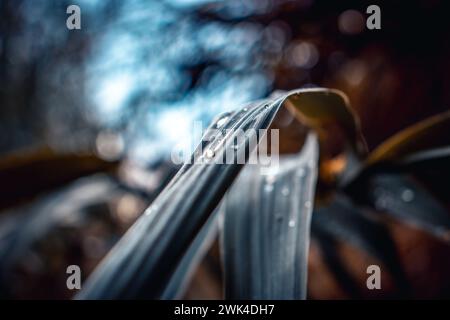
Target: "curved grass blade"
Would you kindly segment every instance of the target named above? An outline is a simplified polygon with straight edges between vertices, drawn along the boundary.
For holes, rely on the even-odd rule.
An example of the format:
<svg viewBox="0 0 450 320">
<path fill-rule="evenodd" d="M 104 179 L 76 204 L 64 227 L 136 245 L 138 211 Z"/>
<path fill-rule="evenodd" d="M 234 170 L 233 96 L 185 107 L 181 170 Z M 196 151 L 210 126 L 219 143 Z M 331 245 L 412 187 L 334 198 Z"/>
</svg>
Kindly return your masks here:
<svg viewBox="0 0 450 320">
<path fill-rule="evenodd" d="M 234 157 L 234 164 L 223 164 L 197 163 L 185 165 L 149 208 L 146 214 L 141 217 L 118 243 L 89 278 L 83 289 L 76 298 L 81 299 L 152 298 L 160 298 L 168 284 L 174 271 L 192 242 L 240 171 L 243 165 L 238 163 L 236 159 L 248 159 L 250 153 L 249 146 L 250 137 L 246 136 L 241 145 L 234 146 L 237 128 L 244 130 L 251 129 L 255 130 L 269 128 L 276 114 L 285 101 L 294 95 L 313 95 L 319 99 L 323 95 L 336 95 L 326 89 L 306 89 L 291 92 L 275 101 L 270 100 L 247 107 L 228 116 L 223 125 L 215 124 L 225 135 L 220 138 L 214 136 L 201 143 L 206 151 L 199 154 L 200 159 L 224 159 L 226 150 L 237 147 Z"/>
<path fill-rule="evenodd" d="M 407 128 L 388 139 L 375 149 L 369 156 L 366 162 L 366 166 L 370 166 L 380 162 L 392 161 L 409 155 L 417 152 L 450 145 L 450 111 L 448 111 L 443 113 L 433 116 Z"/>
<path fill-rule="evenodd" d="M 176 181 L 163 191 L 144 215 L 132 227 L 104 260 L 88 280 L 77 299 L 103 299 L 160 298 L 170 281 L 171 276 L 191 243 L 221 199 L 223 195 L 241 169 L 241 164 L 209 163 L 205 162 L 192 164 L 186 168 L 183 174 L 175 177 Z M 274 102 L 269 109 L 265 104 L 242 109 L 234 114 L 223 127 L 229 129 L 259 129 L 268 127 L 279 107 L 279 102 Z M 234 163 L 238 157 L 248 158 L 249 138 L 247 136 L 234 155 Z M 212 152 L 215 158 L 223 158 L 225 154 L 225 149 L 233 147 L 233 136 L 225 141 L 225 145 Z M 224 141 L 211 140 L 206 146 L 206 151 L 201 155 L 208 158 L 208 151 L 214 145 Z"/>
<path fill-rule="evenodd" d="M 403 158 L 399 161 L 397 161 L 385 171 L 388 172 L 395 172 L 399 173 L 412 174 L 431 191 L 433 195 L 448 207 L 450 196 L 450 147 L 443 147 L 434 149 L 418 152 Z"/>
<path fill-rule="evenodd" d="M 218 219 L 222 212 L 214 212 L 198 234 L 179 264 L 176 269 L 162 295 L 160 299 L 179 299 L 184 292 L 194 271 L 211 246 L 218 233 Z"/>
<path fill-rule="evenodd" d="M 314 210 L 312 221 L 312 233 L 320 238 L 321 246 L 331 239 L 346 242 L 378 259 L 389 270 L 393 277 L 402 296 L 408 292 L 408 282 L 402 269 L 401 265 L 394 242 L 387 228 L 380 222 L 371 218 L 359 209 L 345 196 L 341 194 L 335 196 L 331 203 L 325 206 L 321 206 Z M 337 274 L 337 278 L 346 281 L 348 280 L 348 276 L 341 277 L 345 274 L 343 265 L 335 270 L 335 266 L 330 270 L 335 271 L 340 271 L 341 275 Z M 339 264 L 339 260 L 335 257 L 328 257 L 327 259 L 334 264 Z M 348 292 L 355 295 L 356 291 L 352 289 Z M 329 255 L 330 251 L 324 250 L 325 256 Z"/>
<path fill-rule="evenodd" d="M 448 241 L 450 240 L 450 213 L 429 192 L 410 177 L 406 175 L 390 173 L 373 175 L 358 195 L 363 201 L 377 209 L 409 223 L 442 239 Z"/>
<path fill-rule="evenodd" d="M 320 175 L 322 180 L 332 184 L 336 182 L 342 185 L 346 184 L 354 178 L 360 171 L 362 160 L 367 154 L 367 145 L 362 132 L 359 118 L 350 105 L 347 97 L 341 91 L 333 89 L 318 89 L 307 95 L 292 95 L 285 104 L 288 109 L 303 123 L 314 129 L 319 135 L 321 150 L 321 156 Z M 336 152 L 344 156 L 339 159 L 344 164 L 343 168 L 336 171 L 331 169 L 330 165 L 334 161 Z M 336 137 L 341 135 L 335 131 L 339 127 L 345 138 L 344 145 L 339 145 L 343 142 Z"/>
<path fill-rule="evenodd" d="M 399 171 L 419 172 L 425 170 L 430 170 L 442 172 L 445 171 L 449 172 L 450 156 L 450 146 L 444 146 L 446 147 L 435 148 L 417 152 L 409 155 L 400 159 L 401 160 L 393 162 L 393 170 Z"/>
<path fill-rule="evenodd" d="M 350 107 L 348 99 L 341 91 L 333 89 L 326 89 L 318 88 L 313 90 L 307 95 L 297 94 L 293 93 L 286 102 L 286 106 L 298 117 L 300 121 L 319 131 L 323 125 L 331 123 L 337 123 L 343 129 L 345 134 L 352 149 L 357 155 L 362 156 L 366 154 L 367 150 L 367 146 L 361 130 L 359 119 L 355 112 Z"/>
<path fill-rule="evenodd" d="M 306 299 L 307 260 L 309 245 L 309 227 L 317 173 L 318 147 L 317 138 L 312 133 L 308 138 L 300 154 L 281 157 L 279 167 L 267 176 L 262 175 L 258 166 L 247 166 L 224 199 L 224 228 L 222 241 L 226 289 L 225 297 L 229 299 Z"/>
<path fill-rule="evenodd" d="M 371 176 L 383 172 L 409 171 L 412 172 L 417 169 L 422 170 L 436 164 L 445 169 L 448 167 L 446 164 L 449 158 L 450 134 L 450 110 L 428 118 L 401 131 L 388 139 L 371 152 L 365 161 L 349 175 L 342 179 L 341 184 L 344 188 L 355 188 L 351 185 L 357 185 L 366 180 Z"/>
</svg>

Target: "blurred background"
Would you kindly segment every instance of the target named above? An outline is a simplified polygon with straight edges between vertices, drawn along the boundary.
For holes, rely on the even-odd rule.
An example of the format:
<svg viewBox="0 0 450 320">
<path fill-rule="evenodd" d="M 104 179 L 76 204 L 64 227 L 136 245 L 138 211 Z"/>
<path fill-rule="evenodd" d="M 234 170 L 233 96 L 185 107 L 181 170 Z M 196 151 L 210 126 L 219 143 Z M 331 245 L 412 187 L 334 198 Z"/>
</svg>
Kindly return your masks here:
<svg viewBox="0 0 450 320">
<path fill-rule="evenodd" d="M 363 132 L 371 149 L 399 130 L 431 115 L 450 109 L 450 27 L 444 0 L 407 1 L 242 0 L 72 0 L 0 0 L 0 298 L 69 298 L 74 294 L 66 288 L 66 267 L 71 264 L 81 265 L 83 280 L 126 230 L 151 202 L 178 169 L 169 161 L 172 148 L 195 144 L 192 134 L 194 121 L 203 121 L 205 125 L 221 112 L 233 110 L 246 102 L 267 96 L 273 91 L 318 86 L 336 88 L 345 92 L 361 120 Z M 415 269 L 411 271 L 421 297 L 432 297 L 440 295 L 439 276 L 430 276 L 450 264 L 430 254 L 428 245 L 434 248 L 432 252 L 448 252 L 448 247 L 420 235 L 418 242 L 424 249 L 415 252 Z M 186 294 L 185 298 L 218 298 L 222 296 L 219 254 L 216 243 L 200 266 Z M 346 298 L 345 293 L 334 285 L 320 261 L 320 254 L 313 243 L 311 268 L 317 271 L 311 273 L 310 298 Z M 366 8 L 373 3 L 381 7 L 381 30 L 368 30 Z M 81 8 L 81 30 L 68 30 L 66 8 L 73 3 Z"/>
</svg>

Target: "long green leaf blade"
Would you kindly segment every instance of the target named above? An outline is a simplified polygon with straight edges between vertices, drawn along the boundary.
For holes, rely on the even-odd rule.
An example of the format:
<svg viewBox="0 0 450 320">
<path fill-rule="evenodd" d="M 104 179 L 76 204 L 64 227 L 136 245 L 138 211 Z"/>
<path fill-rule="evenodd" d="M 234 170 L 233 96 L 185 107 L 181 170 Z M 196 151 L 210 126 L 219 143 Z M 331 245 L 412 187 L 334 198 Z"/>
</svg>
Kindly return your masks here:
<svg viewBox="0 0 450 320">
<path fill-rule="evenodd" d="M 226 288 L 226 298 L 233 299 L 306 299 L 307 262 L 309 243 L 309 228 L 317 174 L 318 144 L 315 135 L 310 135 L 299 155 L 283 156 L 280 160 L 279 168 L 267 175 L 262 175 L 259 166 L 247 166 L 224 200 L 224 215 L 223 248 Z"/>
</svg>

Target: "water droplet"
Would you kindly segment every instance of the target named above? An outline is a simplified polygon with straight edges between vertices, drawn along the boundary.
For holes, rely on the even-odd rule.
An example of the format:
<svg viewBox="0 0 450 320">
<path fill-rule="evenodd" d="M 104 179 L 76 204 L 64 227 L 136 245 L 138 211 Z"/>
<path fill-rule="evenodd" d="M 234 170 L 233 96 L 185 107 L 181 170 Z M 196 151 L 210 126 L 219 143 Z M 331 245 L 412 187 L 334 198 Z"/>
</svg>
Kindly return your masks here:
<svg viewBox="0 0 450 320">
<path fill-rule="evenodd" d="M 209 149 L 207 149 L 205 153 L 206 158 L 210 159 L 214 157 L 215 156 L 215 152 L 213 150 Z"/>
<path fill-rule="evenodd" d="M 305 172 L 304 173 L 304 169 L 303 168 L 299 168 L 296 173 L 297 176 L 299 177 L 303 177 Z"/>
<path fill-rule="evenodd" d="M 311 206 L 311 201 L 306 201 L 304 205 L 305 205 L 306 208 L 310 208 Z"/>
<path fill-rule="evenodd" d="M 247 112 L 248 110 L 248 108 L 243 108 L 242 110 L 243 112 Z"/>
<path fill-rule="evenodd" d="M 158 208 L 158 206 L 157 205 L 153 205 L 151 206 L 145 211 L 145 215 L 149 215 L 156 211 Z"/>
<path fill-rule="evenodd" d="M 287 187 L 283 187 L 282 191 L 281 192 L 283 196 L 288 196 L 290 192 L 289 188 Z"/>
<path fill-rule="evenodd" d="M 217 129 L 218 128 L 221 128 L 226 122 L 228 119 L 228 117 L 224 117 L 224 118 L 219 119 L 216 124 Z"/>
<path fill-rule="evenodd" d="M 292 228 L 293 226 L 294 228 L 296 224 L 294 219 L 290 219 L 292 220 L 289 220 L 288 226 Z"/>
<path fill-rule="evenodd" d="M 276 219 L 278 223 L 279 221 L 279 223 L 283 221 L 283 216 L 280 214 L 276 214 Z"/>
<path fill-rule="evenodd" d="M 401 196 L 402 200 L 406 202 L 411 202 L 414 198 L 414 193 L 413 191 L 409 189 L 405 189 L 402 193 Z"/>
<path fill-rule="evenodd" d="M 267 185 L 265 185 L 264 190 L 267 192 L 271 192 L 273 189 L 273 185 L 271 184 Z"/>
</svg>

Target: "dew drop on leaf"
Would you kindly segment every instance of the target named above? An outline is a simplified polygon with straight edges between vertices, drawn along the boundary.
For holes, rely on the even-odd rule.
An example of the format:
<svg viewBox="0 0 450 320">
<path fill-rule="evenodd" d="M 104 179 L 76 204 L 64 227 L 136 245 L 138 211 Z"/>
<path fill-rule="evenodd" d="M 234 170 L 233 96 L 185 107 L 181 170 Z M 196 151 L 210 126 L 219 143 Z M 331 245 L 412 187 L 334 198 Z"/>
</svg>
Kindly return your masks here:
<svg viewBox="0 0 450 320">
<path fill-rule="evenodd" d="M 217 128 L 221 128 L 226 122 L 228 118 L 229 117 L 225 117 L 220 119 L 219 119 L 216 124 L 216 126 Z"/>
<path fill-rule="evenodd" d="M 303 177 L 304 175 L 304 169 L 303 168 L 299 168 L 301 169 L 297 170 L 296 175 L 299 177 Z"/>
<path fill-rule="evenodd" d="M 213 150 L 209 149 L 207 149 L 205 154 L 206 158 L 210 159 L 214 157 L 215 156 L 215 152 Z"/>
</svg>

